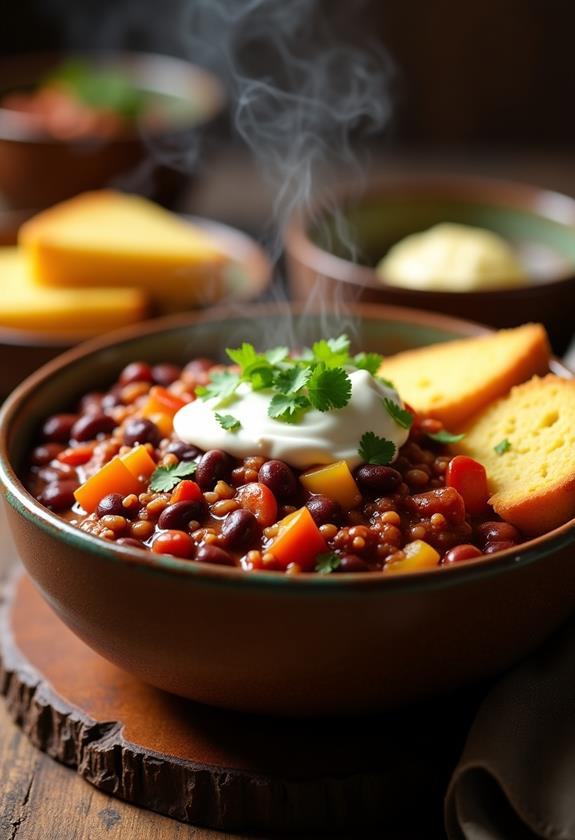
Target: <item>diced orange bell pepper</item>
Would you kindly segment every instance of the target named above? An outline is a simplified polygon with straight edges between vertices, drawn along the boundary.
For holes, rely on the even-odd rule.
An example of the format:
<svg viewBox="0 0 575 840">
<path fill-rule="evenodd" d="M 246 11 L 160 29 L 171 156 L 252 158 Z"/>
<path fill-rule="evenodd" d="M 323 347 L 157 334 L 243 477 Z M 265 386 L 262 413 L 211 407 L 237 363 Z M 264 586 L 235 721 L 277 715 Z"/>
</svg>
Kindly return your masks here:
<svg viewBox="0 0 575 840">
<path fill-rule="evenodd" d="M 142 481 L 148 480 L 156 468 L 156 463 L 150 455 L 145 445 L 142 444 L 135 447 L 129 452 L 121 456 L 121 460 L 133 476 Z"/>
<path fill-rule="evenodd" d="M 439 564 L 440 556 L 436 550 L 426 542 L 422 540 L 415 540 L 405 545 L 402 550 L 406 558 L 390 564 L 384 567 L 384 573 L 407 573 L 414 572 L 436 567 Z"/>
<path fill-rule="evenodd" d="M 163 413 L 173 417 L 179 409 L 186 405 L 188 401 L 183 399 L 162 386 L 153 386 L 149 392 L 148 399 L 142 409 L 142 413 L 147 417 L 156 413 Z"/>
<path fill-rule="evenodd" d="M 141 492 L 141 482 L 130 471 L 120 458 L 116 456 L 85 482 L 74 493 L 76 500 L 87 513 L 93 513 L 102 498 L 111 493 L 119 493 L 125 496 Z"/>
<path fill-rule="evenodd" d="M 295 562 L 304 571 L 313 570 L 318 554 L 326 551 L 327 547 L 324 539 L 307 508 L 303 507 L 289 515 L 279 522 L 279 532 L 269 549 L 282 569 L 286 569 L 288 565 Z"/>
<path fill-rule="evenodd" d="M 311 493 L 324 495 L 339 503 L 344 510 L 351 510 L 361 502 L 361 494 L 357 485 L 346 462 L 342 460 L 334 463 L 307 471 L 300 476 L 300 480 L 303 486 Z"/>
</svg>

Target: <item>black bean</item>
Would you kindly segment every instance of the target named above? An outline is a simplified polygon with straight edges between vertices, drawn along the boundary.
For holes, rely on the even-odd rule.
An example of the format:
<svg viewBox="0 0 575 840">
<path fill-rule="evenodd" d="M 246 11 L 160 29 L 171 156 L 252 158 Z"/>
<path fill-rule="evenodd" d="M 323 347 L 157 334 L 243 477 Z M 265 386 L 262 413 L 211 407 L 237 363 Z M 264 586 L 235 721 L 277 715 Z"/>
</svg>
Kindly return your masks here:
<svg viewBox="0 0 575 840">
<path fill-rule="evenodd" d="M 126 445 L 131 446 L 138 444 L 142 444 L 149 443 L 156 447 L 162 438 L 162 435 L 156 424 L 146 418 L 135 418 L 128 421 L 125 426 L 123 432 L 123 440 Z"/>
<path fill-rule="evenodd" d="M 213 489 L 218 480 L 226 478 L 231 470 L 231 464 L 229 456 L 221 450 L 215 449 L 204 453 L 198 464 L 195 476 L 195 479 L 203 491 Z"/>
<path fill-rule="evenodd" d="M 123 496 L 118 493 L 110 493 L 102 498 L 98 504 L 96 510 L 96 515 L 100 518 L 106 515 L 125 515 L 125 510 L 123 506 Z"/>
<path fill-rule="evenodd" d="M 78 415 L 74 414 L 59 414 L 49 417 L 45 422 L 42 429 L 42 434 L 47 441 L 65 443 L 70 439 L 72 428 L 78 419 Z"/>
<path fill-rule="evenodd" d="M 167 505 L 161 513 L 158 520 L 158 527 L 162 529 L 187 531 L 189 522 L 193 520 L 200 521 L 206 512 L 206 504 L 202 501 L 182 501 Z"/>
<path fill-rule="evenodd" d="M 189 461 L 193 460 L 201 454 L 201 450 L 194 446 L 181 441 L 174 441 L 168 445 L 166 452 L 171 454 L 175 454 L 179 461 Z"/>
<path fill-rule="evenodd" d="M 335 501 L 324 495 L 319 494 L 313 496 L 306 502 L 306 506 L 310 512 L 316 524 L 319 526 L 330 523 L 336 523 L 341 519 L 342 513 L 341 506 Z"/>
<path fill-rule="evenodd" d="M 298 483 L 292 470 L 287 464 L 280 460 L 269 460 L 262 465 L 258 474 L 258 481 L 268 487 L 274 494 L 277 500 L 282 501 L 290 501 L 296 495 L 298 488 Z"/>
<path fill-rule="evenodd" d="M 369 564 L 362 558 L 353 554 L 345 554 L 341 559 L 340 563 L 336 571 L 339 571 L 345 573 L 364 572 L 369 571 Z"/>
<path fill-rule="evenodd" d="M 225 546 L 239 550 L 248 548 L 254 545 L 260 535 L 260 527 L 253 513 L 244 509 L 238 509 L 229 513 L 224 520 L 221 530 L 221 537 Z"/>
<path fill-rule="evenodd" d="M 384 495 L 393 491 L 402 481 L 402 476 L 399 471 L 391 467 L 380 465 L 370 464 L 366 464 L 358 468 L 355 473 L 355 477 L 361 489 L 368 493 L 380 495 Z"/>
<path fill-rule="evenodd" d="M 82 415 L 74 424 L 71 430 L 71 437 L 75 440 L 81 442 L 95 439 L 100 434 L 106 434 L 110 432 L 115 428 L 116 424 L 112 417 L 102 412 Z"/>
<path fill-rule="evenodd" d="M 136 382 L 152 382 L 153 379 L 151 366 L 147 363 L 142 361 L 136 361 L 127 365 L 120 374 L 119 378 L 119 382 L 124 385 Z"/>
<path fill-rule="evenodd" d="M 178 379 L 181 373 L 181 368 L 173 364 L 166 363 L 155 365 L 151 370 L 153 381 L 158 384 L 164 387 L 167 387 Z"/>
<path fill-rule="evenodd" d="M 51 482 L 44 487 L 39 496 L 38 500 L 47 507 L 53 510 L 63 510 L 71 508 L 75 501 L 74 492 L 79 486 L 79 482 L 69 479 Z"/>
<path fill-rule="evenodd" d="M 44 466 L 57 457 L 57 455 L 65 449 L 65 445 L 54 442 L 52 443 L 46 443 L 34 448 L 31 454 L 31 462 L 36 466 Z"/>
<path fill-rule="evenodd" d="M 197 561 L 209 563 L 217 565 L 224 565 L 231 566 L 235 565 L 233 558 L 225 551 L 213 545 L 208 544 L 199 548 L 195 558 Z"/>
</svg>

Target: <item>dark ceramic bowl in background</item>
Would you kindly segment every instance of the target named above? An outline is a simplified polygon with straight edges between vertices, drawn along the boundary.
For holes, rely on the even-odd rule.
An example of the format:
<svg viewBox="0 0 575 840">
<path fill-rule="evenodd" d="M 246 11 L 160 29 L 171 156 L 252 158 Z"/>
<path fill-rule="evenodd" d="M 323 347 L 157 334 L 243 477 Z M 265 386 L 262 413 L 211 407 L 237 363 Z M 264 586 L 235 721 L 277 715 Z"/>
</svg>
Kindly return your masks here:
<svg viewBox="0 0 575 840">
<path fill-rule="evenodd" d="M 196 355 L 223 358 L 223 348 L 247 338 L 262 346 L 289 340 L 292 326 L 301 343 L 342 330 L 340 317 L 307 313 L 293 325 L 288 309 L 250 307 L 249 317 L 216 311 L 139 326 L 73 350 L 27 379 L 5 404 L 0 417 L 0 483 L 8 518 L 20 555 L 40 591 L 65 623 L 96 651 L 125 670 L 161 688 L 215 706 L 270 714 L 319 715 L 363 713 L 419 699 L 496 674 L 531 651 L 575 609 L 575 521 L 514 549 L 465 563 L 410 575 L 387 576 L 370 574 L 288 576 L 277 573 L 246 573 L 236 568 L 218 567 L 109 544 L 71 526 L 36 502 L 20 481 L 41 420 L 55 411 L 67 410 L 85 391 L 107 386 L 130 360 L 183 362 Z M 385 353 L 485 331 L 477 325 L 419 312 L 372 305 L 350 311 L 345 328 L 355 327 L 356 347 Z M 568 370 L 555 364 L 556 373 L 570 377 Z"/>
<path fill-rule="evenodd" d="M 534 321 L 544 322 L 557 353 L 564 352 L 575 330 L 572 314 L 575 306 L 575 200 L 561 194 L 530 186 L 475 177 L 441 176 L 377 180 L 363 194 L 344 190 L 334 203 L 307 216 L 301 214 L 293 218 L 286 232 L 285 242 L 291 292 L 295 299 L 306 299 L 312 288 L 319 299 L 334 301 L 366 301 L 413 307 L 480 321 L 498 328 Z M 529 284 L 521 287 L 472 292 L 422 291 L 385 285 L 374 268 L 391 246 L 409 234 L 426 229 L 440 222 L 454 222 L 492 230 L 502 236 L 518 249 L 521 260 L 534 277 Z M 338 225 L 334 205 L 345 223 Z"/>
<path fill-rule="evenodd" d="M 266 291 L 272 279 L 272 266 L 269 258 L 256 241 L 241 231 L 218 222 L 187 215 L 190 222 L 211 234 L 220 248 L 230 259 L 225 278 L 224 302 L 241 306 L 262 296 Z M 9 329 L 0 325 L 0 399 L 6 396 L 26 377 L 48 361 L 87 338 L 87 334 L 80 329 L 76 335 L 68 334 L 64 336 L 48 332 Z M 0 246 L 16 245 L 19 226 L 33 213 L 22 211 L 0 211 Z"/>
<path fill-rule="evenodd" d="M 33 129 L 16 112 L 0 107 L 0 194 L 10 206 L 20 208 L 45 207 L 84 191 L 109 186 L 117 186 L 133 192 L 141 192 L 168 206 L 176 206 L 183 191 L 189 188 L 189 179 L 182 171 L 181 163 L 197 145 L 197 132 L 209 124 L 224 110 L 225 98 L 221 84 L 212 74 L 181 59 L 160 55 L 123 52 L 104 52 L 100 53 L 40 54 L 22 55 L 0 59 L 0 96 L 15 90 L 33 87 L 46 78 L 48 73 L 69 59 L 80 59 L 101 67 L 121 71 L 140 90 L 174 96 L 194 103 L 193 112 L 181 122 L 158 130 L 132 131 L 105 139 L 90 137 L 69 141 L 57 139 Z"/>
</svg>

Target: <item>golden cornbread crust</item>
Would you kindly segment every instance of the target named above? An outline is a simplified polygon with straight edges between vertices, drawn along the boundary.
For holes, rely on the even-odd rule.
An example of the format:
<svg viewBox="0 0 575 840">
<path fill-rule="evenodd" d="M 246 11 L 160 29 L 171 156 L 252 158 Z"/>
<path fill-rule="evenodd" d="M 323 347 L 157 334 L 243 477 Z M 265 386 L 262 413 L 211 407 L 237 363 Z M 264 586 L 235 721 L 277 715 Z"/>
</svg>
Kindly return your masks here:
<svg viewBox="0 0 575 840">
<path fill-rule="evenodd" d="M 553 529 L 575 516 L 575 382 L 550 374 L 542 378 L 535 376 L 529 381 L 513 388 L 509 394 L 489 406 L 470 421 L 464 429 L 466 436 L 457 446 L 457 451 L 475 458 L 485 466 L 492 494 L 489 501 L 498 514 L 528 535 L 538 535 Z M 502 441 L 508 441 L 509 447 L 499 455 L 494 447 Z"/>
<path fill-rule="evenodd" d="M 384 360 L 378 373 L 392 381 L 403 399 L 420 413 L 440 419 L 450 430 L 456 428 L 491 402 L 506 394 L 510 388 L 527 380 L 536 374 L 544 375 L 549 369 L 550 347 L 544 327 L 539 324 L 528 324 L 517 328 L 504 330 L 481 337 L 457 340 L 403 352 Z"/>
</svg>

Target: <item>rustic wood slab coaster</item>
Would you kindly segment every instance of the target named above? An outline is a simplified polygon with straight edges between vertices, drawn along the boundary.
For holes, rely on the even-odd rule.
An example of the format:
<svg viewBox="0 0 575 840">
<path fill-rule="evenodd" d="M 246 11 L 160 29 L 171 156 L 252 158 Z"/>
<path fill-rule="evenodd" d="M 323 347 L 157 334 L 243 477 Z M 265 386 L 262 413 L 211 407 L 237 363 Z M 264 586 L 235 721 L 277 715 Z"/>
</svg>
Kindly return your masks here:
<svg viewBox="0 0 575 840">
<path fill-rule="evenodd" d="M 425 827 L 427 837 L 440 827 L 443 794 L 479 698 L 477 694 L 450 698 L 407 709 L 359 719 L 286 720 L 245 715 L 208 708 L 165 693 L 144 684 L 105 661 L 74 636 L 46 604 L 26 575 L 14 580 L 3 609 L 1 650 L 0 687 L 12 715 L 36 747 L 73 768 L 95 787 L 127 801 L 189 823 L 233 831 L 327 831 L 369 828 Z"/>
</svg>

